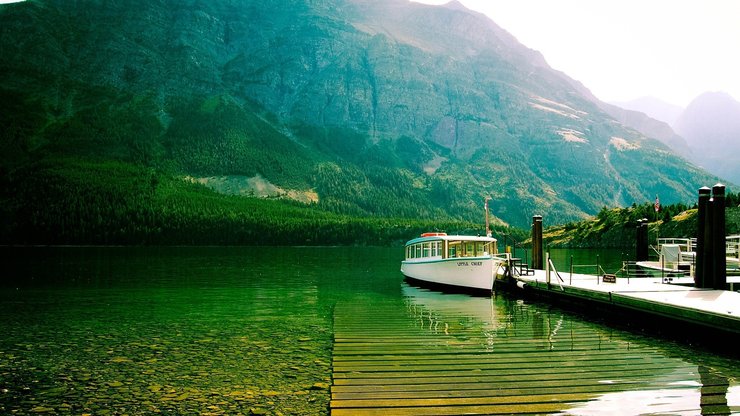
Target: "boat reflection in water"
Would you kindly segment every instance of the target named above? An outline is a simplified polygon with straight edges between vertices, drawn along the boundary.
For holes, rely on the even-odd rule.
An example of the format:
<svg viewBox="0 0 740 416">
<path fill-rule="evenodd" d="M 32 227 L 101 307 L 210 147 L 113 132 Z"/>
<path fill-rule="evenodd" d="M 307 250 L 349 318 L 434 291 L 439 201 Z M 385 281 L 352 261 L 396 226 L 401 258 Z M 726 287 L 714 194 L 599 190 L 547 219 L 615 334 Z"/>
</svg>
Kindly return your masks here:
<svg viewBox="0 0 740 416">
<path fill-rule="evenodd" d="M 419 322 L 420 338 L 428 347 L 424 357 L 413 356 L 414 386 L 405 397 L 437 397 L 435 404 L 468 405 L 473 413 L 505 409 L 540 413 L 578 415 L 615 414 L 731 414 L 740 412 L 740 368 L 738 360 L 695 350 L 685 345 L 613 328 L 586 319 L 576 314 L 541 304 L 527 302 L 496 294 L 491 297 L 475 297 L 459 294 L 446 294 L 404 284 L 402 290 L 410 317 Z"/>
<path fill-rule="evenodd" d="M 402 283 L 402 294 L 406 298 L 409 311 L 419 322 L 421 327 L 425 328 L 432 332 L 447 335 L 468 335 L 470 331 L 493 337 L 495 335 L 492 331 L 503 329 L 506 325 L 507 312 L 501 305 L 497 305 L 491 297 L 484 297 L 472 296 L 465 294 L 443 293 Z"/>
</svg>

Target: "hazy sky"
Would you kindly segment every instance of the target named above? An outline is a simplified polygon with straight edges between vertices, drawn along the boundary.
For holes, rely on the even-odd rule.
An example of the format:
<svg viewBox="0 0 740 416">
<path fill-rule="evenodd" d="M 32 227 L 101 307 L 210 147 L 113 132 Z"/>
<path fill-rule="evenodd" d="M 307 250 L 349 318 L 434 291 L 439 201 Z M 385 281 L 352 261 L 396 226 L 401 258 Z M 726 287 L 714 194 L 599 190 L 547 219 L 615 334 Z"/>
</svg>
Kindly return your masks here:
<svg viewBox="0 0 740 416">
<path fill-rule="evenodd" d="M 707 91 L 725 91 L 740 101 L 740 0 L 617 0 L 606 1 L 578 0 L 458 0 L 467 7 L 484 13 L 528 47 L 542 52 L 550 66 L 564 72 L 583 83 L 599 98 L 606 101 L 625 101 L 644 96 L 652 96 L 683 107 L 698 95 Z M 428 4 L 444 4 L 449 0 L 417 0 Z"/>
</svg>

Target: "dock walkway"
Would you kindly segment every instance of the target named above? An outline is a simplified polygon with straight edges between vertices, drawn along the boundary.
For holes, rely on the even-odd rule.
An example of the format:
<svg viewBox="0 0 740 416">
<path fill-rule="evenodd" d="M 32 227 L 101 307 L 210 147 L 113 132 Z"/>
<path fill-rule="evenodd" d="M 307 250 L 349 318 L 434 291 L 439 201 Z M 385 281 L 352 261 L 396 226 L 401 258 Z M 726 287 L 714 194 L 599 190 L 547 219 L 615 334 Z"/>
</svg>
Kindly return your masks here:
<svg viewBox="0 0 740 416">
<path fill-rule="evenodd" d="M 685 408 L 698 410 L 698 397 L 685 403 L 677 399 L 696 390 L 696 383 L 686 383 L 687 379 L 698 378 L 697 366 L 668 356 L 626 334 L 617 335 L 604 331 L 595 324 L 571 319 L 564 315 L 548 318 L 515 302 L 503 309 L 490 299 L 442 294 L 410 288 L 405 301 L 368 302 L 360 300 L 344 301 L 337 304 L 334 314 L 333 380 L 330 408 L 332 416 L 355 415 L 378 415 L 547 414 L 614 406 L 637 414 L 644 410 L 626 408 L 630 392 L 650 391 L 651 396 L 662 397 L 652 410 L 670 412 Z M 706 394 L 718 394 L 721 400 L 726 388 L 705 382 Z M 604 402 L 616 397 L 624 398 L 613 402 Z"/>
<path fill-rule="evenodd" d="M 535 270 L 533 275 L 516 276 L 516 280 L 524 284 L 526 289 L 550 296 L 591 301 L 664 317 L 675 320 L 682 321 L 740 336 L 740 293 L 731 291 L 700 289 L 676 283 L 688 283 L 687 279 L 675 278 L 669 282 L 660 278 L 618 278 L 615 283 L 604 282 L 602 276 L 564 273 L 559 273 L 560 279 L 555 272 L 551 272 L 549 286 L 547 282 L 546 270 Z"/>
</svg>

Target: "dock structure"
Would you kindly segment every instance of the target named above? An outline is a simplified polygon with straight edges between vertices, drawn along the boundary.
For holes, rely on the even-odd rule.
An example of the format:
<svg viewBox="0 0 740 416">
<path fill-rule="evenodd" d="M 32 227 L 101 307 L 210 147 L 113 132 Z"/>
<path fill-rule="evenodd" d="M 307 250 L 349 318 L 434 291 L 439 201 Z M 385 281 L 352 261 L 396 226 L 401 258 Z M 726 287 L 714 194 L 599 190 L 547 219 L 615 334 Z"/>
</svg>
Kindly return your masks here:
<svg viewBox="0 0 740 416">
<path fill-rule="evenodd" d="M 555 270 L 554 265 L 547 254 L 544 265 L 534 262 L 532 269 L 520 267 L 509 257 L 503 258 L 505 272 L 497 277 L 496 284 L 502 283 L 504 287 L 518 288 L 533 293 L 557 299 L 592 303 L 667 319 L 673 322 L 693 324 L 695 328 L 732 336 L 733 340 L 740 340 L 740 292 L 724 289 L 736 287 L 738 277 L 727 277 L 725 223 L 725 185 L 717 184 L 711 188 L 703 187 L 698 190 L 697 241 L 695 273 L 693 277 L 685 280 L 681 278 L 618 278 L 614 275 L 590 275 L 567 273 L 565 278 Z M 638 261 L 648 260 L 648 224 L 646 219 L 638 220 L 636 235 L 636 257 Z M 542 239 L 541 233 L 542 215 L 535 215 L 533 219 L 532 238 L 533 252 L 541 251 Z"/>
<path fill-rule="evenodd" d="M 406 305 L 399 306 L 400 301 L 376 302 L 350 301 L 337 303 L 334 315 L 333 381 L 330 408 L 332 416 L 366 415 L 552 414 L 614 406 L 614 398 L 623 397 L 617 410 L 637 414 L 646 410 L 627 408 L 631 392 L 639 396 L 641 391 L 650 391 L 652 395 L 666 394 L 666 400 L 658 399 L 651 411 L 671 413 L 679 409 L 693 409 L 699 414 L 698 381 L 702 383 L 701 399 L 721 410 L 726 408 L 724 381 L 715 382 L 700 374 L 696 365 L 668 355 L 628 333 L 615 334 L 597 325 L 562 315 L 553 317 L 530 311 L 514 300 L 506 310 L 490 298 L 475 298 L 419 290 L 406 296 Z M 687 403 L 679 403 L 692 394 L 698 396 Z"/>
<path fill-rule="evenodd" d="M 517 287 L 529 292 L 553 298 L 581 302 L 590 302 L 668 319 L 679 323 L 686 322 L 707 329 L 740 337 L 740 293 L 726 290 L 705 289 L 684 285 L 693 283 L 692 278 L 618 278 L 608 275 L 594 275 L 559 273 L 553 270 L 536 270 L 528 275 L 516 276 Z"/>
</svg>

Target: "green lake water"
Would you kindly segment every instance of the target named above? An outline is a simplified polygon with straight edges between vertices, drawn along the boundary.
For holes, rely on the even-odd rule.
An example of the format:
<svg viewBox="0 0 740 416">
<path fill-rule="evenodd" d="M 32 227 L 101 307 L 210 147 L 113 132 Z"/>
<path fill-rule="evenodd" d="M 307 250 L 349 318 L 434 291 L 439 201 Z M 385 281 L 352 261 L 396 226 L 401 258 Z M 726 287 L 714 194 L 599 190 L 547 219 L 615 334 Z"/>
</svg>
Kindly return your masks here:
<svg viewBox="0 0 740 416">
<path fill-rule="evenodd" d="M 332 376 L 333 325 L 338 305 L 365 305 L 371 318 L 374 305 L 398 305 L 398 312 L 413 322 L 419 318 L 408 310 L 415 302 L 432 309 L 440 302 L 455 310 L 453 317 L 474 323 L 478 312 L 448 305 L 483 304 L 498 310 L 513 335 L 517 325 L 531 329 L 533 318 L 557 320 L 579 330 L 609 333 L 609 341 L 641 346 L 661 360 L 668 360 L 677 387 L 668 393 L 650 386 L 656 375 L 646 376 L 640 387 L 620 396 L 594 397 L 593 402 L 562 411 L 575 414 L 619 414 L 620 402 L 629 399 L 640 413 L 697 414 L 706 398 L 701 389 L 709 375 L 721 389 L 711 399 L 724 401 L 718 409 L 726 414 L 740 411 L 740 360 L 634 331 L 620 330 L 550 305 L 498 295 L 490 300 L 443 294 L 407 286 L 399 272 L 402 250 L 398 248 L 300 248 L 250 247 L 88 248 L 67 247 L 61 248 L 0 248 L 3 263 L 0 294 L 0 414 L 130 414 L 328 414 Z M 621 264 L 621 252 L 598 253 L 607 271 Z M 552 251 L 556 266 L 565 270 L 572 252 Z M 521 331 L 521 338 L 545 340 L 552 333 Z M 577 252 L 580 264 L 593 264 L 593 253 Z M 498 329 L 484 328 L 488 337 Z M 447 308 L 433 312 L 443 317 Z"/>
</svg>

